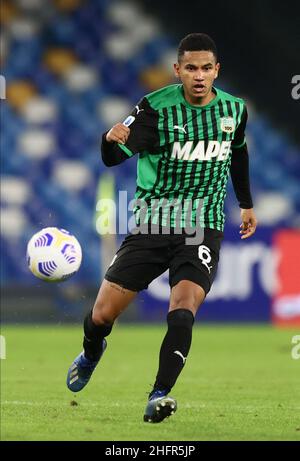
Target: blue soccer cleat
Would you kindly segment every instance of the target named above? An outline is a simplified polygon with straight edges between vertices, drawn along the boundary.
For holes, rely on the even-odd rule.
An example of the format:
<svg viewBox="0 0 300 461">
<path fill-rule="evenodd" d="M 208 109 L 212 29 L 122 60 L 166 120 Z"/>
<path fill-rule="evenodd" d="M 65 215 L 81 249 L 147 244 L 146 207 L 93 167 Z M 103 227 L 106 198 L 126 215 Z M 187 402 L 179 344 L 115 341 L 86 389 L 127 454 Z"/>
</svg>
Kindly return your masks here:
<svg viewBox="0 0 300 461">
<path fill-rule="evenodd" d="M 103 354 L 107 346 L 107 343 L 105 339 L 103 339 L 103 348 L 102 353 L 98 361 L 92 361 L 88 359 L 84 356 L 84 352 L 80 352 L 82 353 L 74 360 L 68 371 L 66 384 L 68 388 L 73 392 L 78 392 L 82 390 L 90 380 L 91 376 Z"/>
<path fill-rule="evenodd" d="M 163 390 L 158 390 L 150 392 L 149 400 L 145 410 L 144 418 L 144 422 L 158 423 L 162 421 L 166 418 L 174 414 L 177 409 L 177 404 L 176 400 L 169 396 L 167 396 L 167 391 Z"/>
</svg>

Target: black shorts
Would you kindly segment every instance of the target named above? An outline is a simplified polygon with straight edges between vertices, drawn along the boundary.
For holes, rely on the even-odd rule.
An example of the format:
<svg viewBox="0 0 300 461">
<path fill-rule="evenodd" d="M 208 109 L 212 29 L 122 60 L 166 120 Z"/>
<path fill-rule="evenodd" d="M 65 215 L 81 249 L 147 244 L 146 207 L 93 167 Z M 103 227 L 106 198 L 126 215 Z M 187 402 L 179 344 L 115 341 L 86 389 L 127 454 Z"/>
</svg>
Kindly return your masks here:
<svg viewBox="0 0 300 461">
<path fill-rule="evenodd" d="M 217 230 L 205 228 L 204 233 L 204 239 L 201 244 L 186 244 L 186 235 L 180 235 L 130 234 L 126 236 L 107 271 L 104 278 L 125 288 L 134 291 L 140 291 L 147 288 L 152 281 L 168 269 L 169 269 L 169 283 L 171 288 L 177 284 L 180 280 L 189 280 L 201 286 L 207 295 L 210 289 L 216 274 L 219 257 L 220 246 L 223 238 L 223 233 Z"/>
</svg>

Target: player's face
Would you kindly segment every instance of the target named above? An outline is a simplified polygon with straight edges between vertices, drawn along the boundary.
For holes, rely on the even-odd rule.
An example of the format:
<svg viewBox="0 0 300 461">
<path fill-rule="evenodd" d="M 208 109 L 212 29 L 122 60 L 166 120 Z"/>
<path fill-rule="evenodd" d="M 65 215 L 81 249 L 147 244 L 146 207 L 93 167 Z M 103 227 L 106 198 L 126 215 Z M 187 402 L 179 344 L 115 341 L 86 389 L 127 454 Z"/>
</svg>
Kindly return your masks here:
<svg viewBox="0 0 300 461">
<path fill-rule="evenodd" d="M 216 62 L 216 59 L 212 51 L 185 51 L 179 63 L 174 64 L 175 75 L 182 81 L 184 89 L 185 97 L 190 104 L 202 104 L 211 98 L 211 94 L 213 83 L 219 72 L 220 64 Z"/>
</svg>

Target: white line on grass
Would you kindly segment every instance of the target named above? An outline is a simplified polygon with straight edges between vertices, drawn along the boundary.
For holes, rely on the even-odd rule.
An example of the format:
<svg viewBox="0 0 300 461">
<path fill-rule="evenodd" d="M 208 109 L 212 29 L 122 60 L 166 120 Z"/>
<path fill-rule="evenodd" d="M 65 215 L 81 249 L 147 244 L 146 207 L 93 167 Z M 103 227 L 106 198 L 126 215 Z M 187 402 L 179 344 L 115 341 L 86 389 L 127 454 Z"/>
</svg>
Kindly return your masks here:
<svg viewBox="0 0 300 461">
<path fill-rule="evenodd" d="M 41 402 L 21 401 L 15 400 L 11 401 L 7 400 L 1 402 L 1 405 L 9 405 L 38 406 L 43 406 L 47 405 L 54 406 L 61 406 L 62 402 L 61 401 L 55 402 Z M 94 406 L 99 406 L 99 404 L 86 402 L 77 402 L 79 406 L 83 405 Z M 116 407 L 119 404 L 115 404 Z"/>
</svg>

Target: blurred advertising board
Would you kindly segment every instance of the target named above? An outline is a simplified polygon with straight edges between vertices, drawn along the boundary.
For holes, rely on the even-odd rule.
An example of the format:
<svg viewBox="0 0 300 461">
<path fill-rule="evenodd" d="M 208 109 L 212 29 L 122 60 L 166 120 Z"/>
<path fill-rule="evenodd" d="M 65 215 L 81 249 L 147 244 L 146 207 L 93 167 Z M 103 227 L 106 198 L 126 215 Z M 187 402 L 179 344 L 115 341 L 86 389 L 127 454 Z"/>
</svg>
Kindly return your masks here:
<svg viewBox="0 0 300 461">
<path fill-rule="evenodd" d="M 221 248 L 218 272 L 211 291 L 206 300 L 197 313 L 197 320 L 216 322 L 270 322 L 272 318 L 271 311 L 271 302 L 276 284 L 277 258 L 277 253 L 272 243 L 274 228 L 258 228 L 254 237 L 241 241 L 239 235 L 239 228 L 229 225 L 225 230 L 224 240 Z M 170 292 L 168 281 L 168 274 L 167 272 L 150 284 L 148 289 L 139 294 L 140 310 L 143 320 L 159 320 L 166 317 Z"/>
<path fill-rule="evenodd" d="M 280 326 L 300 326 L 300 230 L 288 230 L 275 231 L 273 238 L 273 246 L 278 255 L 277 274 L 277 282 L 272 301 L 272 322 Z"/>
</svg>

